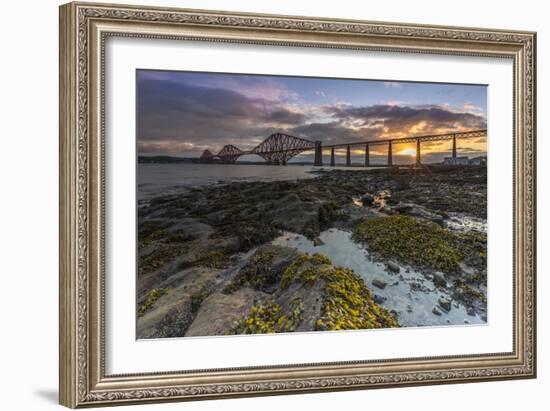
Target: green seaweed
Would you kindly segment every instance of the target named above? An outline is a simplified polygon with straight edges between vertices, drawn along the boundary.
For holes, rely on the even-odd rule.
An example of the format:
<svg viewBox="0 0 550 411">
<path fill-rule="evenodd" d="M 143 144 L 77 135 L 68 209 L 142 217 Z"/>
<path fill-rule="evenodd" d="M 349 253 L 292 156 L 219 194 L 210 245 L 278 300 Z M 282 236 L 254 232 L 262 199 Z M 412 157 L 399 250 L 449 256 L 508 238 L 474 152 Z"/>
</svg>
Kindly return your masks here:
<svg viewBox="0 0 550 411">
<path fill-rule="evenodd" d="M 484 265 L 486 237 L 479 233 L 455 233 L 441 227 L 435 223 L 403 215 L 394 215 L 375 219 L 364 219 L 358 222 L 353 232 L 353 236 L 356 241 L 365 242 L 369 251 L 377 253 L 384 258 L 395 258 L 400 261 L 422 268 L 432 268 L 446 272 L 460 272 L 459 262 L 463 260 L 470 260 L 480 266 Z"/>
<path fill-rule="evenodd" d="M 285 312 L 279 304 L 272 300 L 259 300 L 252 306 L 247 316 L 242 319 L 235 322 L 231 330 L 230 334 L 261 334 L 272 333 L 291 332 L 295 330 L 303 320 L 303 302 L 298 296 L 291 301 L 289 312 Z"/>
<path fill-rule="evenodd" d="M 271 265 L 274 255 L 273 251 L 268 250 L 254 254 L 227 287 L 222 291 L 225 293 L 231 293 L 244 286 L 247 286 L 259 290 L 265 291 L 271 287 L 278 279 L 279 273 L 274 270 Z"/>
<path fill-rule="evenodd" d="M 159 298 L 166 294 L 168 290 L 164 288 L 154 288 L 149 291 L 146 298 L 145 302 L 139 307 L 138 312 L 138 316 L 142 316 L 148 311 L 149 311 Z"/>
<path fill-rule="evenodd" d="M 320 317 L 316 323 L 316 330 L 324 330 L 328 331 L 340 330 L 399 327 L 398 323 L 394 316 L 385 309 L 374 302 L 371 292 L 360 277 L 352 270 L 346 268 L 333 266 L 330 259 L 323 255 L 317 253 L 312 255 L 305 255 L 298 258 L 285 270 L 280 286 L 282 290 L 297 282 L 306 285 L 311 285 L 317 281 L 323 281 L 324 285 L 323 292 L 323 303 Z"/>
<path fill-rule="evenodd" d="M 198 255 L 191 265 L 197 266 L 201 266 L 209 268 L 221 269 L 225 269 L 230 267 L 236 262 L 231 257 L 226 254 L 222 252 L 216 251 L 211 251 L 209 252 L 204 252 Z"/>
<path fill-rule="evenodd" d="M 148 254 L 139 256 L 138 269 L 139 273 L 142 274 L 151 273 L 158 270 L 171 261 L 187 252 L 189 248 L 188 246 L 179 244 L 171 245 L 163 244 Z"/>
</svg>

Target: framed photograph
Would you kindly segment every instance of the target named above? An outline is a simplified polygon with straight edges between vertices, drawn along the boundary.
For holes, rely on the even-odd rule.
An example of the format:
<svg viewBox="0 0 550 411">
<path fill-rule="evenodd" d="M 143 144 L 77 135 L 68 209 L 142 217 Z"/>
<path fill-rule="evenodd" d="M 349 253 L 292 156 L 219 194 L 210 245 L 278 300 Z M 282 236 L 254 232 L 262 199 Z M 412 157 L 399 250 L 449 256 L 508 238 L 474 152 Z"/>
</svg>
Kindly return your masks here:
<svg viewBox="0 0 550 411">
<path fill-rule="evenodd" d="M 535 99 L 536 35 L 526 32 L 83 3 L 70 3 L 60 7 L 60 403 L 74 407 L 465 382 L 536 377 L 535 227 Z"/>
</svg>

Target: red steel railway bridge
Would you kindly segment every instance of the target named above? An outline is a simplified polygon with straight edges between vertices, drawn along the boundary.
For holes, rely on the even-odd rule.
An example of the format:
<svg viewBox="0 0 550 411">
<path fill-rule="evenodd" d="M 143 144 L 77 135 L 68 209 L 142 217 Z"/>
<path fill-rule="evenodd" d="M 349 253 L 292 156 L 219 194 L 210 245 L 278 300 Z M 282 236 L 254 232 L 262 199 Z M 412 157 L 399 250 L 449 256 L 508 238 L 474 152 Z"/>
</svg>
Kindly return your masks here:
<svg viewBox="0 0 550 411">
<path fill-rule="evenodd" d="M 233 145 L 226 145 L 215 155 L 209 150 L 205 150 L 199 160 L 206 162 L 213 159 L 218 159 L 226 163 L 235 163 L 240 156 L 244 155 L 255 154 L 265 159 L 268 164 L 284 165 L 293 157 L 303 152 L 314 150 L 314 166 L 323 166 L 323 150 L 330 149 L 330 166 L 336 166 L 335 149 L 346 149 L 346 166 L 351 166 L 351 147 L 359 147 L 364 149 L 364 166 L 370 166 L 370 147 L 377 145 L 387 145 L 387 166 L 393 166 L 393 144 L 416 143 L 416 165 L 422 165 L 421 143 L 439 141 L 452 140 L 452 158 L 457 159 L 457 139 L 482 138 L 487 137 L 487 128 L 469 131 L 434 135 L 412 136 L 403 138 L 370 140 L 347 143 L 323 145 L 321 141 L 313 141 L 281 133 L 272 134 L 252 150 L 244 151 Z"/>
</svg>

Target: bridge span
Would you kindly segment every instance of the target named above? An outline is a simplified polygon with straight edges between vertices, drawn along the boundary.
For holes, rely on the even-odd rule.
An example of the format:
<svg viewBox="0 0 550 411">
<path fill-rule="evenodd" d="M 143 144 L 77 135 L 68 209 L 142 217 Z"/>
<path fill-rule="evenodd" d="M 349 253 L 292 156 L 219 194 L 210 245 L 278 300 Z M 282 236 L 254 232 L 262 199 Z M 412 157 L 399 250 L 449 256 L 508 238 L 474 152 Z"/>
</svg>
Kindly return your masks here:
<svg viewBox="0 0 550 411">
<path fill-rule="evenodd" d="M 387 166 L 393 166 L 393 144 L 416 143 L 416 154 L 415 165 L 422 165 L 421 142 L 427 142 L 452 140 L 452 158 L 457 159 L 457 139 L 482 138 L 487 138 L 487 129 L 479 129 L 470 131 L 432 135 L 412 136 L 402 138 L 369 140 L 346 143 L 331 144 L 323 145 L 321 141 L 312 141 L 282 133 L 274 133 L 257 146 L 251 150 L 244 151 L 233 145 L 226 145 L 215 155 L 209 150 L 205 150 L 200 158 L 203 162 L 218 158 L 227 163 L 235 163 L 241 155 L 255 154 L 260 156 L 270 164 L 287 164 L 289 159 L 305 151 L 314 150 L 314 166 L 323 166 L 323 150 L 330 149 L 330 166 L 336 166 L 335 149 L 346 148 L 346 166 L 351 166 L 351 147 L 364 147 L 364 167 L 371 166 L 370 157 L 370 146 L 387 145 Z"/>
</svg>

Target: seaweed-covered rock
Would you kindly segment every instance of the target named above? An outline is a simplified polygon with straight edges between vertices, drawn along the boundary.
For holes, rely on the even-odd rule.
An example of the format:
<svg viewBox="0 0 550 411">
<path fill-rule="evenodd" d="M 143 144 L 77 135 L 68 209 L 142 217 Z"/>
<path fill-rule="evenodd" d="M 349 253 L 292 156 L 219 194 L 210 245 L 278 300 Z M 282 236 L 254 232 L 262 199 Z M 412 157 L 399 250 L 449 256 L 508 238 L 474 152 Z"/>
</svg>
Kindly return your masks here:
<svg viewBox="0 0 550 411">
<path fill-rule="evenodd" d="M 322 305 L 320 318 L 316 321 L 315 330 L 321 330 L 361 329 L 397 327 L 398 323 L 394 316 L 384 308 L 375 303 L 371 292 L 360 277 L 350 269 L 333 266 L 329 258 L 319 254 L 301 256 L 287 268 L 281 281 L 281 289 L 283 290 L 293 284 L 300 284 L 307 287 L 322 281 Z"/>
<path fill-rule="evenodd" d="M 268 293 L 273 293 L 277 288 L 283 272 L 286 267 L 296 258 L 301 254 L 290 248 L 271 245 L 261 246 L 248 260 L 247 263 L 243 266 L 225 289 L 224 292 L 229 293 L 246 286 Z"/>
<path fill-rule="evenodd" d="M 225 335 L 230 333 L 236 322 L 246 317 L 253 306 L 255 301 L 270 297 L 260 291 L 253 290 L 249 288 L 242 288 L 231 294 L 226 294 L 218 292 L 213 293 L 203 301 L 195 316 L 194 321 L 186 331 L 186 336 L 202 336 Z"/>
<path fill-rule="evenodd" d="M 460 272 L 460 261 L 465 260 L 471 260 L 486 254 L 486 237 L 478 233 L 457 233 L 447 230 L 432 222 L 409 216 L 397 215 L 373 219 L 363 219 L 355 227 L 353 235 L 356 240 L 365 242 L 370 251 L 377 253 L 385 258 L 394 258 L 403 262 L 422 268 L 430 268 L 450 273 Z"/>
</svg>

